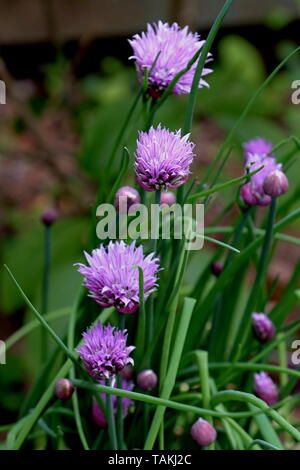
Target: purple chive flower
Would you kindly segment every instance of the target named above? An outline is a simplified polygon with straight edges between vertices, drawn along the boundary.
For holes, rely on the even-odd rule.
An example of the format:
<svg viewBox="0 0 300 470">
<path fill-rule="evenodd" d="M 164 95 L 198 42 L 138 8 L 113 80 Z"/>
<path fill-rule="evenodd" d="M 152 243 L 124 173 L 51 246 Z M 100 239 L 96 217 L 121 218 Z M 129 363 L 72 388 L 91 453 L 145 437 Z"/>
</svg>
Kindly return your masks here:
<svg viewBox="0 0 300 470">
<path fill-rule="evenodd" d="M 259 137 L 248 141 L 244 143 L 243 148 L 244 146 L 244 158 L 246 165 L 249 161 L 249 157 L 251 161 L 251 156 L 255 155 L 259 155 L 260 157 L 264 157 L 271 152 L 272 148 L 273 147 L 271 142 L 266 141 L 265 139 Z M 269 156 L 274 157 L 274 156 L 270 154 Z"/>
<path fill-rule="evenodd" d="M 147 24 L 147 32 L 144 32 L 140 35 L 136 34 L 129 42 L 133 50 L 133 55 L 129 58 L 135 60 L 139 81 L 141 84 L 143 77 L 145 67 L 150 71 L 156 59 L 156 62 L 149 76 L 149 94 L 156 98 L 160 97 L 164 90 L 169 85 L 176 74 L 186 67 L 188 63 L 199 49 L 205 44 L 204 40 L 200 40 L 200 36 L 196 33 L 189 32 L 187 25 L 182 30 L 175 22 L 171 25 L 160 21 L 153 25 Z M 173 94 L 186 94 L 190 92 L 198 60 L 192 66 L 177 82 L 173 89 Z M 199 88 L 210 85 L 202 78 L 213 71 L 210 68 L 203 68 L 202 77 L 199 84 Z M 210 53 L 205 63 L 207 63 L 212 60 Z"/>
<path fill-rule="evenodd" d="M 135 156 L 135 171 L 137 181 L 142 188 L 148 191 L 164 190 L 168 188 L 176 188 L 186 182 L 190 172 L 189 168 L 195 155 L 193 152 L 194 144 L 188 140 L 189 134 L 181 137 L 181 129 L 174 133 L 164 128 L 159 125 L 155 130 L 152 126 L 148 132 L 139 132 L 139 137 L 137 143 L 137 148 Z"/>
<path fill-rule="evenodd" d="M 152 253 L 145 257 L 142 246 L 136 247 L 134 242 L 127 246 L 124 241 L 116 242 L 111 241 L 106 249 L 102 244 L 99 249 L 94 249 L 91 255 L 85 253 L 89 266 L 82 264 L 78 264 L 79 268 L 78 270 L 84 277 L 84 285 L 89 289 L 89 296 L 95 299 L 103 308 L 114 306 L 120 313 L 134 313 L 139 307 L 139 272 L 136 266 L 140 266 L 143 269 L 145 301 L 155 289 L 157 280 L 156 275 L 159 269 L 159 258 L 154 258 Z"/>
<path fill-rule="evenodd" d="M 271 320 L 263 313 L 253 313 L 252 316 L 252 321 L 253 331 L 256 338 L 261 342 L 266 342 L 270 341 L 273 337 L 275 335 L 276 331 L 275 327 Z"/>
<path fill-rule="evenodd" d="M 281 164 L 277 164 L 274 158 L 269 156 L 261 156 L 257 154 L 253 155 L 249 154 L 248 161 L 245 166 L 252 172 L 259 169 L 262 165 L 264 167 L 250 178 L 250 182 L 242 186 L 241 191 L 241 196 L 245 204 L 251 206 L 255 205 L 264 206 L 268 205 L 271 201 L 271 197 L 265 193 L 263 186 L 266 178 L 269 174 L 275 170 L 281 170 Z"/>
<path fill-rule="evenodd" d="M 275 170 L 268 174 L 264 181 L 263 188 L 265 193 L 271 197 L 274 198 L 278 197 L 284 194 L 288 191 L 289 185 L 289 184 L 288 180 L 286 176 L 283 172 L 279 170 Z"/>
<path fill-rule="evenodd" d="M 130 356 L 130 353 L 136 348 L 133 346 L 126 346 L 127 336 L 127 330 L 119 330 L 109 325 L 103 326 L 100 322 L 90 329 L 83 333 L 84 344 L 77 349 L 86 369 L 91 376 L 97 380 L 109 378 L 116 374 L 129 364 L 133 364 L 133 360 Z"/>
<path fill-rule="evenodd" d="M 119 189 L 116 194 L 114 200 L 114 206 L 116 210 L 121 212 L 122 213 L 127 213 L 129 208 L 133 205 L 135 204 L 139 204 L 141 201 L 140 195 L 136 189 L 129 186 L 124 186 Z M 127 198 L 125 199 L 121 199 L 119 198 Z"/>
<path fill-rule="evenodd" d="M 137 376 L 137 384 L 142 390 L 147 391 L 152 389 L 156 386 L 157 382 L 157 376 L 153 370 L 149 369 L 140 372 Z"/>
<path fill-rule="evenodd" d="M 274 405 L 278 401 L 279 397 L 278 390 L 276 385 L 266 372 L 262 372 L 254 374 L 254 390 L 256 395 L 270 406 Z"/>
<path fill-rule="evenodd" d="M 191 428 L 191 434 L 193 439 L 201 446 L 208 446 L 213 443 L 216 439 L 217 435 L 216 431 L 212 425 L 208 422 L 205 420 L 201 418 L 199 418 L 193 425 Z"/>
<path fill-rule="evenodd" d="M 97 425 L 105 429 L 108 425 L 105 416 L 103 412 L 99 406 L 95 398 L 94 397 L 92 405 L 92 414 L 93 418 Z M 122 397 L 122 409 L 124 418 L 127 415 L 129 407 L 134 403 L 130 398 Z M 123 379 L 122 382 L 122 390 L 132 391 L 134 387 L 133 383 Z M 117 409 L 117 396 L 113 395 L 111 396 L 114 413 L 116 413 Z M 99 393 L 102 399 L 104 404 L 106 403 L 106 399 L 107 395 L 104 393 Z M 98 382 L 104 385 L 105 383 L 103 380 Z M 113 386 L 116 387 L 116 380 Z"/>
<path fill-rule="evenodd" d="M 167 192 L 162 192 L 160 199 L 160 204 L 165 204 L 169 206 L 170 206 L 176 203 L 176 198 L 175 194 L 169 191 L 165 191 Z"/>
</svg>

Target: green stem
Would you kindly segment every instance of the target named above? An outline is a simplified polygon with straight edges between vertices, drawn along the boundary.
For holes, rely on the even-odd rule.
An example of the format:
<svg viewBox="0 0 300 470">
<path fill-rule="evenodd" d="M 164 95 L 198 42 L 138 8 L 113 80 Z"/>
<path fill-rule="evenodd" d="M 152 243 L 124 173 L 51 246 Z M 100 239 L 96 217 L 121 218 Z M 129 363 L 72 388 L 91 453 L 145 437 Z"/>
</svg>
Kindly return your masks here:
<svg viewBox="0 0 300 470">
<path fill-rule="evenodd" d="M 248 449 L 248 450 L 252 449 L 253 446 L 258 445 L 263 446 L 261 447 L 266 447 L 267 449 L 274 450 L 282 450 L 282 449 L 271 444 L 270 443 L 260 439 L 256 439 L 252 441 Z"/>
<path fill-rule="evenodd" d="M 286 57 L 273 71 L 256 91 L 249 101 L 247 105 L 233 127 L 231 129 L 229 133 L 213 161 L 209 167 L 201 183 L 200 187 L 203 187 L 204 184 L 209 178 L 216 165 L 222 156 L 226 148 L 231 144 L 233 136 L 247 115 L 257 99 L 263 91 L 273 79 L 289 60 L 293 56 L 300 51 L 300 45 Z"/>
<path fill-rule="evenodd" d="M 140 87 L 128 112 L 124 120 L 124 122 L 121 128 L 117 137 L 114 145 L 109 160 L 108 158 L 107 170 L 111 167 L 113 166 L 117 151 L 120 146 L 122 146 L 122 141 L 124 137 L 127 127 L 128 127 L 136 107 L 144 91 L 145 90 L 141 87 Z"/>
<path fill-rule="evenodd" d="M 89 446 L 84 432 L 81 416 L 78 397 L 77 390 L 74 390 L 72 397 L 72 402 L 78 434 L 82 444 L 84 450 L 89 450 Z M 74 304 L 71 314 L 68 329 L 68 343 L 67 343 L 69 350 L 74 351 L 74 340 L 75 330 L 76 318 L 81 297 L 82 287 L 79 292 L 78 296 Z M 73 366 L 70 370 L 69 375 L 70 380 L 72 381 L 76 378 L 75 369 Z"/>
<path fill-rule="evenodd" d="M 227 0 L 224 4 L 220 12 L 216 18 L 209 32 L 208 36 L 204 45 L 201 52 L 200 58 L 195 71 L 190 93 L 188 99 L 188 103 L 185 118 L 183 129 L 183 134 L 185 135 L 191 131 L 193 118 L 195 107 L 198 89 L 203 69 L 209 52 L 216 36 L 222 24 L 224 19 L 233 3 L 234 0 Z"/>
<path fill-rule="evenodd" d="M 200 386 L 202 391 L 203 399 L 203 407 L 209 409 L 210 409 L 211 394 L 210 391 L 209 371 L 208 366 L 208 355 L 207 351 L 195 351 L 196 359 L 199 371 L 200 381 Z M 210 416 L 205 416 L 205 418 L 209 423 L 213 424 L 213 421 Z M 208 447 L 210 451 L 211 450 L 215 449 L 214 442 Z"/>
<path fill-rule="evenodd" d="M 189 252 L 183 248 L 180 259 L 177 272 L 177 277 L 175 280 L 175 285 L 170 297 L 172 300 L 171 305 L 166 309 L 169 313 L 165 333 L 162 351 L 160 369 L 160 390 L 163 386 L 167 372 L 170 352 L 172 342 L 174 326 L 175 326 L 176 313 L 178 305 L 179 294 L 178 294 L 187 263 L 188 256 Z"/>
<path fill-rule="evenodd" d="M 286 345 L 282 333 L 279 333 L 278 336 L 279 343 L 278 344 L 278 350 L 279 366 L 283 368 L 287 369 L 287 354 Z M 288 378 L 286 374 L 284 373 L 280 373 L 280 383 L 281 387 L 284 387 L 287 383 L 288 382 Z"/>
<path fill-rule="evenodd" d="M 117 437 L 120 450 L 124 449 L 124 420 L 123 416 L 122 397 L 117 396 Z M 120 330 L 124 330 L 125 326 L 125 314 L 119 313 L 119 325 L 118 325 Z M 122 375 L 120 374 L 118 375 L 117 376 L 117 387 L 122 390 Z"/>
<path fill-rule="evenodd" d="M 190 93 L 189 94 L 188 101 L 183 128 L 183 135 L 187 134 L 191 132 L 192 124 L 196 102 L 198 89 L 202 74 L 203 69 L 209 52 L 216 36 L 222 24 L 224 19 L 233 3 L 234 0 L 227 0 L 223 6 L 220 12 L 216 18 L 209 32 L 208 36 L 204 45 L 201 51 L 200 57 L 198 62 L 196 68 L 194 75 Z M 180 204 L 183 198 L 183 186 L 178 188 L 177 195 L 177 199 Z"/>
<path fill-rule="evenodd" d="M 74 383 L 77 387 L 97 393 L 102 393 L 130 398 L 134 401 L 142 402 L 157 407 L 163 407 L 173 409 L 180 411 L 194 413 L 200 416 L 209 416 L 217 418 L 228 418 L 230 417 L 236 419 L 252 417 L 259 414 L 266 413 L 265 409 L 253 412 L 222 412 L 209 409 L 206 409 L 191 405 L 187 405 L 178 401 L 180 397 L 176 396 L 176 402 L 175 397 L 171 399 L 166 399 L 146 394 L 110 387 L 81 380 L 75 379 Z M 193 394 L 192 399 L 198 401 L 202 399 L 202 394 Z M 186 394 L 185 399 L 189 399 L 189 394 Z M 271 408 L 277 407 L 278 403 Z"/>
<path fill-rule="evenodd" d="M 161 395 L 162 399 L 168 399 L 170 396 L 175 383 L 180 360 L 185 340 L 195 303 L 195 299 L 185 297 L 183 309 L 176 337 L 168 371 L 162 390 Z M 165 407 L 157 407 L 153 419 L 145 444 L 144 449 L 148 451 L 152 449 L 158 434 L 165 412 Z"/>
<path fill-rule="evenodd" d="M 146 333 L 145 329 L 146 325 L 146 317 L 144 297 L 144 282 L 143 271 L 141 267 L 137 265 L 139 276 L 139 311 L 138 326 L 136 342 L 136 354 L 138 359 L 137 362 L 139 363 L 144 354 L 145 344 Z M 151 335 L 151 332 L 147 331 L 147 335 Z"/>
<path fill-rule="evenodd" d="M 257 269 L 256 277 L 248 298 L 248 301 L 245 308 L 240 328 L 240 333 L 238 336 L 238 344 L 241 344 L 241 348 L 243 348 L 251 328 L 251 315 L 254 310 L 257 303 L 257 299 L 260 298 L 260 293 L 263 281 L 266 273 L 266 269 L 269 256 L 269 252 L 271 245 L 273 233 L 273 229 L 275 220 L 276 212 L 276 199 L 274 198 L 271 202 L 266 232 Z"/>
<path fill-rule="evenodd" d="M 238 401 L 245 402 L 263 410 L 278 424 L 299 442 L 300 440 L 300 432 L 296 429 L 281 416 L 278 412 L 271 408 L 262 400 L 248 393 L 237 391 L 222 391 L 224 392 L 219 392 L 213 396 L 212 401 L 212 405 L 214 406 L 227 401 Z"/>
<path fill-rule="evenodd" d="M 112 396 L 108 393 L 106 396 L 106 415 L 108 423 L 108 428 L 111 446 L 112 451 L 113 450 L 118 450 L 117 437 L 116 432 L 115 419 L 112 401 Z M 112 383 L 111 384 L 111 379 L 107 379 L 105 384 L 109 387 L 111 387 Z"/>
<path fill-rule="evenodd" d="M 15 424 L 13 431 L 19 428 L 21 422 L 22 428 L 19 433 L 12 446 L 8 446 L 9 449 L 17 450 L 21 447 L 31 430 L 34 425 L 42 413 L 53 396 L 53 391 L 56 381 L 61 378 L 66 376 L 70 370 L 73 364 L 73 360 L 68 359 L 58 372 L 53 380 L 38 402 L 34 407 L 31 412 Z M 113 313 L 113 309 L 108 309 L 100 314 L 100 318 L 104 323 L 109 317 Z M 95 390 L 94 395 L 100 407 L 102 404 L 99 399 L 99 392 Z M 87 374 L 85 370 L 81 368 L 82 372 L 87 378 L 89 382 L 85 382 L 91 384 L 91 377 Z M 29 303 L 29 307 L 34 308 L 25 295 L 21 289 L 22 293 L 25 297 Z M 82 340 L 81 342 L 76 346 L 80 346 L 82 344 Z M 76 383 L 76 378 L 73 382 Z M 5 268 L 10 272 L 7 267 Z M 76 365 L 79 365 L 78 361 Z M 11 273 L 12 278 L 14 279 L 12 275 Z"/>
<path fill-rule="evenodd" d="M 49 286 L 50 269 L 51 251 L 51 236 L 52 232 L 51 230 L 51 226 L 46 225 L 44 233 L 45 234 L 44 239 L 44 261 L 43 272 L 42 295 L 42 314 L 45 315 L 48 313 L 48 308 Z M 41 336 L 41 362 L 44 363 L 47 358 L 48 343 L 48 339 L 46 331 L 42 329 Z"/>
<path fill-rule="evenodd" d="M 219 184 L 207 189 L 191 195 L 187 198 L 187 202 L 194 202 L 198 199 L 202 198 L 220 191 L 238 183 L 246 182 L 250 177 L 261 171 L 264 167 L 265 166 L 262 166 L 257 169 L 245 175 L 233 179 L 224 183 Z"/>
<path fill-rule="evenodd" d="M 33 320 L 22 327 L 14 333 L 7 339 L 5 341 L 6 346 L 6 350 L 10 349 L 13 345 L 22 339 L 22 338 L 35 329 L 40 327 L 41 323 L 37 320 Z M 71 307 L 68 307 L 50 312 L 43 317 L 49 322 L 68 316 L 70 313 Z"/>
<path fill-rule="evenodd" d="M 300 380 L 300 371 L 293 369 L 286 368 L 279 366 L 272 365 L 263 363 L 264 364 L 258 363 L 259 364 L 244 362 L 237 362 L 234 367 L 238 370 L 244 370 L 259 371 L 259 370 L 272 372 L 283 373 L 296 377 Z M 211 370 L 227 368 L 231 365 L 231 362 L 214 362 L 209 364 L 209 367 Z"/>
</svg>

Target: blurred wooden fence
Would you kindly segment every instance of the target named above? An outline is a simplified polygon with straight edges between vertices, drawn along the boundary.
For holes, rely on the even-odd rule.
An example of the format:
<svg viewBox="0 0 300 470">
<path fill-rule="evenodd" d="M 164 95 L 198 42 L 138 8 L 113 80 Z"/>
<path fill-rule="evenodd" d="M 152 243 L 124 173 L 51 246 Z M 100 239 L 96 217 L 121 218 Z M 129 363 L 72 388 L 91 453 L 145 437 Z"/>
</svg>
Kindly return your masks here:
<svg viewBox="0 0 300 470">
<path fill-rule="evenodd" d="M 211 23 L 225 0 L 0 0 L 0 44 L 7 44 L 28 43 L 55 40 L 63 41 L 82 37 L 106 37 L 128 35 L 145 28 L 145 23 L 159 20 L 176 20 L 182 23 L 188 23 L 194 28 L 207 28 Z M 299 17 L 299 12 L 296 7 L 296 0 L 240 0 L 235 2 L 226 20 L 226 24 L 250 24 L 260 22 L 267 12 L 277 5 L 291 9 L 292 14 Z"/>
</svg>

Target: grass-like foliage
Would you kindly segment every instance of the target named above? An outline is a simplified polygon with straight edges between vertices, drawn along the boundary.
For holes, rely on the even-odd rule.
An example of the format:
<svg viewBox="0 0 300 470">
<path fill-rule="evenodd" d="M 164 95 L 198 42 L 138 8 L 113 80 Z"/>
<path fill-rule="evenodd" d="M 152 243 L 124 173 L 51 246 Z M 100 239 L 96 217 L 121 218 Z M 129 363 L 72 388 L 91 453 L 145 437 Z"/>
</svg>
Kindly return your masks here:
<svg viewBox="0 0 300 470">
<path fill-rule="evenodd" d="M 214 41 L 233 0 L 227 0 L 215 21 L 205 42 L 167 83 L 156 83 L 153 74 L 161 65 L 165 51 L 159 50 L 152 65 L 144 68 L 136 95 L 120 129 L 110 128 L 114 139 L 92 211 L 85 249 L 91 256 L 88 267 L 82 264 L 77 268 L 84 277 L 84 284 L 74 296 L 73 307 L 47 312 L 48 287 L 52 285 L 49 261 L 51 254 L 51 223 L 46 226 L 43 301 L 41 309 L 33 304 L 15 274 L 13 264 L 6 267 L 7 273 L 35 319 L 27 323 L 6 340 L 7 356 L 11 347 L 34 330 L 42 329 L 43 346 L 35 352 L 42 357 L 41 367 L 20 408 L 18 421 L 0 429 L 8 432 L 4 448 L 9 449 L 196 449 L 200 446 L 207 449 L 238 450 L 258 449 L 277 450 L 296 447 L 300 437 L 293 413 L 300 400 L 293 387 L 300 378 L 300 369 L 288 367 L 288 350 L 300 325 L 300 320 L 290 320 L 290 314 L 299 300 L 299 262 L 281 294 L 273 296 L 278 287 L 270 266 L 279 245 L 284 244 L 289 251 L 300 244 L 300 240 L 285 231 L 300 218 L 300 208 L 295 206 L 299 193 L 278 197 L 287 190 L 285 173 L 289 178 L 292 159 L 300 149 L 299 138 L 287 136 L 261 154 L 250 151 L 244 174 L 225 179 L 223 170 L 230 157 L 236 134 L 278 73 L 300 50 L 293 50 L 254 92 L 200 181 L 181 177 L 189 165 L 183 156 L 178 165 L 183 173 L 174 175 L 166 163 L 162 173 L 170 184 L 164 184 L 149 162 L 139 162 L 134 168 L 134 157 L 126 146 L 131 137 L 137 138 L 133 126 L 142 117 L 144 126 L 139 129 L 146 134 L 161 114 L 176 86 L 193 70 L 185 109 L 180 118 L 182 122 L 180 139 L 188 133 L 193 138 L 192 127 L 197 98 L 201 96 L 201 80 Z M 103 242 L 102 248 L 96 234 L 96 209 L 100 203 L 112 203 L 119 188 L 128 183 L 128 175 L 139 199 L 146 205 L 159 201 L 163 190 L 171 188 L 178 204 L 204 204 L 205 217 L 213 200 L 222 200 L 224 192 L 231 195 L 222 211 L 205 223 L 203 252 L 207 251 L 204 262 L 198 251 L 186 250 L 185 240 L 171 239 L 137 240 L 134 247 L 132 240 Z M 180 152 L 192 152 L 192 146 L 173 135 L 164 138 L 175 138 L 171 148 L 181 145 Z M 141 152 L 147 147 L 145 134 L 139 134 Z M 55 330 L 54 321 L 66 319 L 59 331 Z M 275 164 L 276 153 L 280 148 L 282 153 Z M 212 85 L 208 93 L 215 94 Z M 273 179 L 266 183 L 269 173 Z M 254 312 L 263 314 L 253 317 Z"/>
</svg>

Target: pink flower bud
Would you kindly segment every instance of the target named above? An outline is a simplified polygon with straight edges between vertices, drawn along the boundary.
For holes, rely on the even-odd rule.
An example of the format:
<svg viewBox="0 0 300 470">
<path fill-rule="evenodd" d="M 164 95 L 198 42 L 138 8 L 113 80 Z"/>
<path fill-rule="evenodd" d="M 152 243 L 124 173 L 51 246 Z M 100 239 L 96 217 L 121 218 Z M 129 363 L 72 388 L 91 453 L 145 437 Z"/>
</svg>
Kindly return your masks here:
<svg viewBox="0 0 300 470">
<path fill-rule="evenodd" d="M 127 213 L 129 208 L 133 205 L 135 204 L 139 204 L 141 200 L 139 194 L 137 190 L 129 186 L 120 187 L 115 196 L 114 203 L 116 210 L 121 212 L 122 213 Z"/>
<path fill-rule="evenodd" d="M 121 372 L 122 377 L 129 381 L 130 380 L 133 378 L 133 367 L 129 365 L 127 365 L 121 370 L 120 374 Z"/>
<path fill-rule="evenodd" d="M 262 342 L 262 343 L 270 341 L 273 337 L 275 335 L 276 331 L 275 327 L 271 320 L 263 313 L 253 313 L 252 316 L 252 323 L 254 335 L 258 341 Z"/>
<path fill-rule="evenodd" d="M 286 176 L 282 171 L 278 170 L 275 170 L 270 173 L 267 176 L 264 181 L 263 186 L 264 192 L 271 197 L 274 198 L 278 197 L 282 195 L 288 191 L 289 185 L 288 180 Z"/>
<path fill-rule="evenodd" d="M 219 277 L 221 275 L 223 268 L 223 264 L 219 262 L 214 262 L 213 264 L 212 262 L 211 268 L 212 274 L 213 274 L 217 277 Z"/>
<path fill-rule="evenodd" d="M 165 204 L 169 206 L 173 205 L 176 201 L 176 197 L 175 194 L 169 191 L 165 191 L 167 192 L 162 192 L 161 195 L 160 202 L 161 204 Z"/>
<path fill-rule="evenodd" d="M 279 399 L 279 395 L 278 390 L 276 385 L 266 372 L 261 372 L 254 374 L 254 391 L 257 396 L 264 401 L 270 406 L 274 405 Z"/>
<path fill-rule="evenodd" d="M 149 369 L 150 370 L 145 370 L 139 373 L 137 377 L 137 383 L 140 388 L 145 391 L 153 389 L 156 386 L 157 382 L 157 376 L 154 371 Z"/>
<path fill-rule="evenodd" d="M 205 420 L 201 418 L 199 418 L 193 425 L 191 428 L 191 434 L 194 440 L 201 446 L 208 446 L 213 443 L 216 439 L 217 435 L 216 431 L 212 425 L 208 422 Z"/>
<path fill-rule="evenodd" d="M 57 398 L 62 400 L 66 400 L 70 399 L 74 391 L 74 385 L 69 379 L 65 378 L 60 378 L 55 384 L 55 394 Z"/>
<path fill-rule="evenodd" d="M 46 226 L 50 226 L 57 220 L 58 216 L 58 214 L 56 210 L 52 208 L 49 208 L 44 211 L 41 217 L 41 219 L 42 223 Z"/>
</svg>

